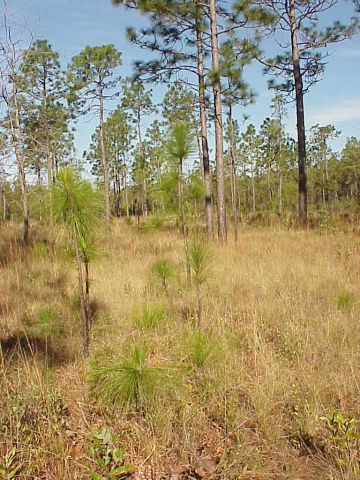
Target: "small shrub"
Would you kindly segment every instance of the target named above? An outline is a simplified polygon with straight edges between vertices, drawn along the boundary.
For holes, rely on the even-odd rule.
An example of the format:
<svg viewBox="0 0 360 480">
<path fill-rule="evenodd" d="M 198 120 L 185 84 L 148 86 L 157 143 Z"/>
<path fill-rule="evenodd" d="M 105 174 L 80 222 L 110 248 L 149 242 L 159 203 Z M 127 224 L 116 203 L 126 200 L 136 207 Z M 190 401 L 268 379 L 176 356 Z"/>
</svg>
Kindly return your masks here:
<svg viewBox="0 0 360 480">
<path fill-rule="evenodd" d="M 115 479 L 128 477 L 134 470 L 134 466 L 125 464 L 126 455 L 124 447 L 119 448 L 115 445 L 118 438 L 117 434 L 113 436 L 104 426 L 101 430 L 94 430 L 89 437 L 90 442 L 89 447 L 91 457 L 90 459 L 95 466 L 96 471 L 92 470 L 88 470 L 87 473 L 93 480 Z"/>
<path fill-rule="evenodd" d="M 135 324 L 140 328 L 147 329 L 155 329 L 164 322 L 165 318 L 165 310 L 164 306 L 156 304 L 149 304 L 144 307 L 142 311 L 138 312 L 135 312 L 134 317 Z"/>
</svg>

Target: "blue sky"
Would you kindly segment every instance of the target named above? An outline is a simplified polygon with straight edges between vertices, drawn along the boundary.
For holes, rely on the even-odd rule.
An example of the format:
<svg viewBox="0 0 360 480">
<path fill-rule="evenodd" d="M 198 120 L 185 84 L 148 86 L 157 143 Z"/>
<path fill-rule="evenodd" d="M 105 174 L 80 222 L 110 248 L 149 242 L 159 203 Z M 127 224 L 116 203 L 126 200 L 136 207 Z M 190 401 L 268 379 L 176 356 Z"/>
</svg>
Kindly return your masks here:
<svg viewBox="0 0 360 480">
<path fill-rule="evenodd" d="M 134 11 L 127 11 L 123 8 L 114 8 L 108 0 L 9 0 L 9 6 L 19 22 L 25 21 L 38 38 L 46 38 L 61 55 L 64 66 L 86 45 L 100 45 L 113 43 L 122 54 L 123 64 L 119 73 L 124 77 L 130 75 L 132 62 L 144 56 L 145 52 L 129 44 L 125 38 L 125 30 L 127 26 L 140 27 L 146 25 L 146 19 Z M 357 36 L 347 41 L 330 47 L 331 55 L 322 81 L 312 89 L 305 99 L 305 109 L 308 128 L 317 123 L 322 125 L 333 124 L 343 133 L 333 144 L 335 149 L 341 149 L 349 136 L 360 136 L 360 92 L 359 87 L 360 65 L 360 37 Z M 239 119 L 243 112 L 250 115 L 250 121 L 258 127 L 266 116 L 270 115 L 269 107 L 272 94 L 267 88 L 267 79 L 263 75 L 260 65 L 254 64 L 247 69 L 245 79 L 255 90 L 258 95 L 256 104 L 246 109 L 237 108 Z M 76 146 L 79 155 L 87 148 L 94 126 L 94 122 L 82 122 L 77 125 Z M 352 11 L 349 1 L 339 0 L 339 5 L 328 15 L 326 20 L 337 18 L 348 19 Z M 290 105 L 287 123 L 288 132 L 295 137 L 295 108 Z M 160 102 L 165 89 L 161 86 L 154 89 L 154 100 Z M 271 43 L 263 46 L 272 50 Z"/>
</svg>

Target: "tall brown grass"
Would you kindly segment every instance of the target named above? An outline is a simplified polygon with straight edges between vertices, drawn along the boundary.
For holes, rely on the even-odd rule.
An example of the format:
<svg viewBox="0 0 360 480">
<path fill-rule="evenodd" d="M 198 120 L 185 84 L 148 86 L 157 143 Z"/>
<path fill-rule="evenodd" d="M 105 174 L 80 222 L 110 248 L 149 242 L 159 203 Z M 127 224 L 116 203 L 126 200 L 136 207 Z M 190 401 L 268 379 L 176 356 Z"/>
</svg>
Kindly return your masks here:
<svg viewBox="0 0 360 480">
<path fill-rule="evenodd" d="M 36 228 L 31 247 L 22 247 L 18 225 L 1 226 L 0 283 L 0 338 L 2 346 L 0 378 L 0 465 L 14 446 L 15 454 L 12 464 L 19 465 L 19 478 L 86 479 L 90 463 L 89 436 L 93 430 L 105 427 L 119 438 L 128 455 L 128 461 L 137 467 L 135 479 L 146 466 L 157 472 L 183 471 L 172 478 L 266 479 L 359 479 L 358 424 L 346 430 L 346 420 L 360 419 L 359 356 L 360 242 L 355 234 L 284 229 L 280 227 L 242 227 L 237 245 L 231 242 L 225 247 L 213 245 L 212 275 L 202 287 L 202 334 L 196 331 L 197 300 L 194 290 L 187 285 L 182 238 L 175 229 L 139 234 L 135 228 L 120 222 L 114 224 L 109 235 L 99 233 L 100 253 L 91 270 L 93 299 L 92 358 L 103 355 L 125 355 L 129 345 L 146 342 L 149 366 L 166 367 L 165 385 L 152 408 L 145 412 L 104 404 L 92 395 L 87 379 L 89 367 L 81 358 L 81 326 L 76 291 L 76 270 L 61 234 Z M 134 317 L 152 304 L 161 306 L 166 311 L 157 328 L 146 328 Z M 169 280 L 166 293 L 152 275 L 154 262 L 165 257 L 173 264 L 174 273 Z M 213 462 L 215 470 L 199 469 L 199 460 Z"/>
</svg>

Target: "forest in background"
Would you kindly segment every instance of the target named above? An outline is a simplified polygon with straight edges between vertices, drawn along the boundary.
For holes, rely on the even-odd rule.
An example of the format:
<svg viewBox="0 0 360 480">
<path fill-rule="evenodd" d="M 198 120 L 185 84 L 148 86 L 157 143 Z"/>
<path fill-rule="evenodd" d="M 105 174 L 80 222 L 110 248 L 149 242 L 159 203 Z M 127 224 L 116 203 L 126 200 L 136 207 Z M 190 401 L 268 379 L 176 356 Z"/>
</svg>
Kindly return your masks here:
<svg viewBox="0 0 360 480">
<path fill-rule="evenodd" d="M 342 152 L 332 152 L 331 141 L 342 133 L 331 125 L 316 125 L 305 131 L 304 94 L 320 80 L 328 60 L 328 45 L 348 39 L 357 32 L 357 17 L 350 18 L 347 26 L 335 20 L 331 26 L 319 27 L 316 21 L 338 2 L 307 2 L 303 4 L 270 1 L 237 3 L 220 5 L 213 16 L 212 6 L 194 2 L 123 2 L 126 8 L 139 9 L 149 20 L 149 27 L 138 32 L 130 27 L 127 32 L 129 41 L 150 53 L 150 60 L 134 62 L 134 77 L 121 77 L 121 53 L 112 44 L 85 48 L 72 58 L 65 71 L 61 67 L 61 58 L 48 41 L 33 39 L 27 30 L 11 23 L 11 14 L 5 9 L 3 21 L 4 33 L 1 64 L 3 112 L 1 131 L 1 216 L 3 220 L 24 218 L 24 239 L 28 238 L 28 226 L 31 218 L 37 221 L 51 218 L 51 190 L 62 167 L 72 165 L 79 171 L 92 172 L 95 189 L 104 191 L 104 208 L 107 225 L 111 217 L 159 215 L 179 212 L 181 190 L 184 215 L 201 216 L 205 218 L 209 239 L 214 235 L 213 216 L 218 215 L 218 238 L 223 242 L 227 235 L 227 223 L 232 223 L 236 234 L 241 217 L 291 214 L 306 225 L 308 205 L 312 216 L 328 216 L 330 212 L 339 212 L 345 216 L 356 211 L 358 201 L 359 139 L 349 137 Z M 246 81 L 246 68 L 253 60 L 262 63 L 274 93 L 270 113 L 257 131 L 247 118 L 234 118 L 234 108 L 256 102 L 256 95 Z M 77 122 L 97 118 L 98 126 L 81 160 L 74 160 L 74 134 Z M 285 130 L 289 102 L 294 98 L 296 106 L 298 137 L 292 139 Z M 161 103 L 154 103 L 150 86 L 154 83 L 169 83 Z M 279 55 L 267 59 L 262 49 L 264 43 L 271 40 L 279 43 Z"/>
</svg>

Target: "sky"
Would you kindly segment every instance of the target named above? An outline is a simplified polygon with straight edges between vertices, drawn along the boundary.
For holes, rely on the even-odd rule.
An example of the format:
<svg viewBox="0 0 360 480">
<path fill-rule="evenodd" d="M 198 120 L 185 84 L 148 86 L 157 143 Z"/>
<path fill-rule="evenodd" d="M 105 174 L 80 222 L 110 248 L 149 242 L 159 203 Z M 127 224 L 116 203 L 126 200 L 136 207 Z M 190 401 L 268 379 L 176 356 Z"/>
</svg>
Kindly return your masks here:
<svg viewBox="0 0 360 480">
<path fill-rule="evenodd" d="M 25 22 L 37 38 L 47 39 L 60 54 L 64 66 L 88 44 L 92 46 L 113 43 L 122 54 L 122 65 L 119 72 L 122 77 L 131 76 L 133 61 L 144 58 L 145 52 L 127 42 L 125 32 L 127 26 L 138 28 L 147 25 L 146 18 L 142 17 L 138 12 L 112 6 L 110 0 L 8 0 L 10 10 L 17 22 Z M 360 137 L 360 91 L 359 87 L 360 67 L 360 36 L 358 35 L 349 40 L 329 47 L 330 54 L 323 79 L 305 96 L 306 129 L 316 124 L 325 125 L 332 124 L 343 133 L 333 143 L 333 148 L 338 151 L 344 146 L 347 137 L 354 136 Z M 267 88 L 267 78 L 263 75 L 261 65 L 254 63 L 245 72 L 245 79 L 257 94 L 256 104 L 246 108 L 238 107 L 236 113 L 240 120 L 244 113 L 250 117 L 247 123 L 252 123 L 258 128 L 266 117 L 270 116 L 270 102 L 273 95 Z M 75 140 L 76 149 L 79 157 L 88 146 L 95 127 L 95 120 L 78 122 Z M 352 14 L 351 1 L 339 0 L 337 7 L 327 14 L 326 22 L 338 19 L 347 20 Z M 295 105 L 289 105 L 288 109 L 287 130 L 292 136 L 296 137 Z M 165 90 L 165 86 L 156 86 L 154 90 L 154 101 L 160 102 Z M 262 47 L 271 54 L 274 52 L 274 45 L 267 40 Z"/>
</svg>

